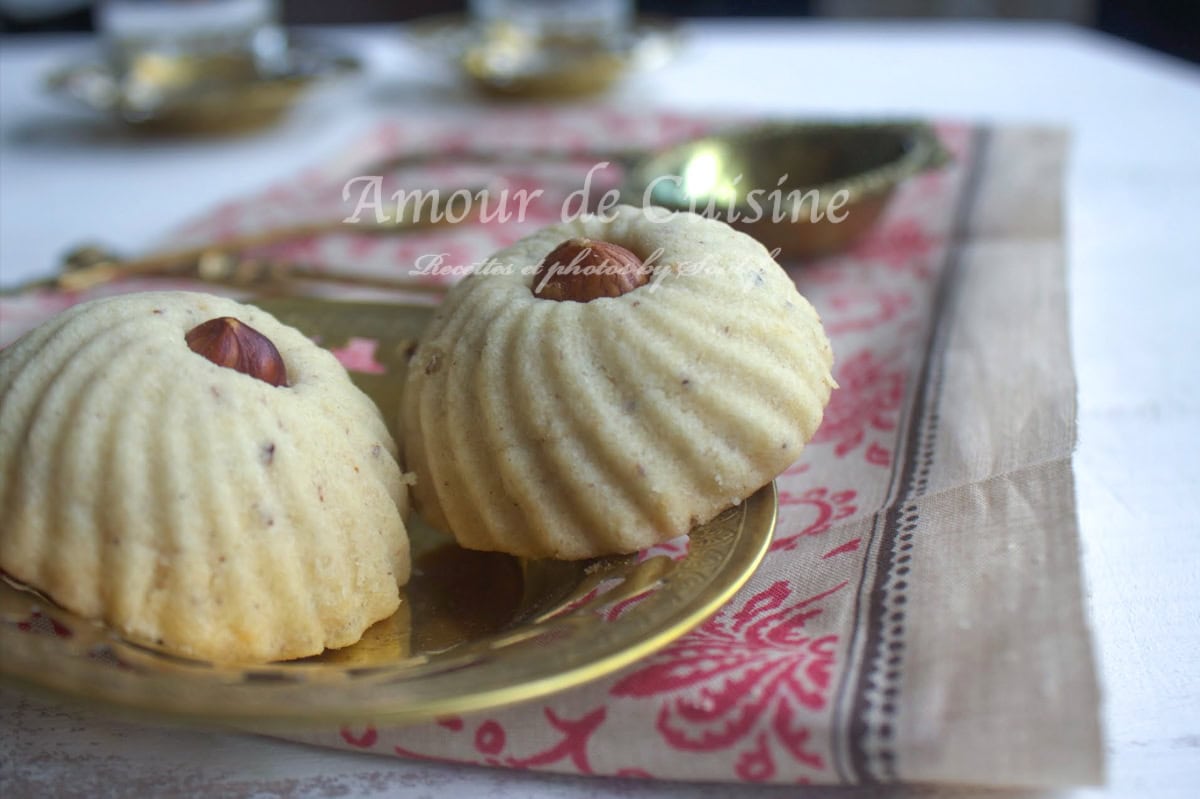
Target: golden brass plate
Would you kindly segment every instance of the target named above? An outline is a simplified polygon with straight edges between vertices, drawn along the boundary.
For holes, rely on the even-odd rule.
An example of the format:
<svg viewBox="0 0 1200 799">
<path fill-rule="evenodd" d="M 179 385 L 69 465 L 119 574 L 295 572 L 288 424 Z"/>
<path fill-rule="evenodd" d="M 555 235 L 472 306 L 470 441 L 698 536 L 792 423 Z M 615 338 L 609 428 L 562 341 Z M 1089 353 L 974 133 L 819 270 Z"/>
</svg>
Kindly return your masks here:
<svg viewBox="0 0 1200 799">
<path fill-rule="evenodd" d="M 204 56 L 147 54 L 135 59 L 121 75 L 114 65 L 104 60 L 84 61 L 63 66 L 47 75 L 44 86 L 51 93 L 105 114 L 141 132 L 179 134 L 214 134 L 243 132 L 275 123 L 314 83 L 357 73 L 362 69 L 358 58 L 301 38 L 291 36 L 284 51 L 274 63 L 258 63 L 251 56 L 213 55 Z"/>
<path fill-rule="evenodd" d="M 875 224 L 900 183 L 918 173 L 943 166 L 949 159 L 934 130 L 924 122 L 899 120 L 887 122 L 777 122 L 721 132 L 670 147 L 635 161 L 627 177 L 626 193 L 670 209 L 706 211 L 751 235 L 770 249 L 778 248 L 786 258 L 813 258 L 845 250 Z M 829 216 L 830 204 L 841 193 L 835 217 Z"/>
<path fill-rule="evenodd" d="M 127 710 L 192 720 L 228 723 L 259 729 L 295 729 L 299 723 L 412 722 L 495 707 L 552 693 L 601 677 L 662 647 L 713 614 L 747 581 L 769 547 L 778 504 L 772 483 L 682 539 L 648 553 L 578 562 L 522 560 L 500 554 L 467 551 L 414 518 L 410 524 L 415 569 L 398 613 L 370 628 L 358 644 L 313 658 L 258 666 L 219 665 L 175 657 L 123 638 L 102 625 L 78 618 L 24 587 L 0 579 L 0 675 L 27 686 Z M 354 338 L 377 341 L 373 372 L 352 372 L 360 386 L 392 417 L 402 388 L 400 364 L 431 312 L 426 308 L 287 297 L 258 304 L 330 347 L 344 347 Z"/>
<path fill-rule="evenodd" d="M 654 69 L 670 61 L 681 46 L 681 36 L 678 26 L 670 20 L 641 17 L 623 34 L 535 36 L 508 22 L 482 28 L 461 15 L 439 15 L 408 22 L 406 29 L 411 39 L 432 57 L 455 64 L 473 87 L 492 97 L 503 99 L 562 99 L 589 96 L 605 91 L 630 74 Z"/>
</svg>

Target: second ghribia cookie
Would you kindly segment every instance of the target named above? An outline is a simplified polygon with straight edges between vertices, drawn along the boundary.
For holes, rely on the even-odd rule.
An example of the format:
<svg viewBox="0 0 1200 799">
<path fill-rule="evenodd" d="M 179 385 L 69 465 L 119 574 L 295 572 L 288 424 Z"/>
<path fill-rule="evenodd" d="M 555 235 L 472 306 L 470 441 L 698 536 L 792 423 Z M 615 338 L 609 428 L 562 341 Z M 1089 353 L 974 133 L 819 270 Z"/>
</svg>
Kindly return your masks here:
<svg viewBox="0 0 1200 799">
<path fill-rule="evenodd" d="M 683 213 L 664 221 L 661 210 L 621 207 L 611 219 L 586 217 L 541 231 L 497 254 L 449 293 L 411 359 L 401 414 L 407 468 L 416 472 L 415 506 L 430 522 L 452 533 L 462 546 L 526 556 L 576 559 L 635 551 L 682 534 L 749 496 L 793 462 L 816 430 L 832 388 L 832 353 L 816 312 L 761 244 L 719 222 Z"/>
</svg>

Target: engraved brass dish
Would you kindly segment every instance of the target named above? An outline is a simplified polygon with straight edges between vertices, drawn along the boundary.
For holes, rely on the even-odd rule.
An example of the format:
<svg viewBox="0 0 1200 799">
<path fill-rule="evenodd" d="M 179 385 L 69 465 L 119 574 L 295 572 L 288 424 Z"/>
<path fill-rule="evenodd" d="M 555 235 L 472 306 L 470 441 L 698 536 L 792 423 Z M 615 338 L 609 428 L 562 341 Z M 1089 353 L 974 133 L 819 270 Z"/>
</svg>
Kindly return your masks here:
<svg viewBox="0 0 1200 799">
<path fill-rule="evenodd" d="M 453 154 L 454 162 L 486 164 L 563 163 L 575 161 L 610 162 L 621 171 L 620 200 L 625 203 L 698 213 L 726 220 L 789 259 L 813 258 L 845 251 L 877 222 L 901 183 L 913 176 L 945 165 L 951 159 L 932 127 L 923 122 L 894 120 L 873 122 L 775 121 L 743 124 L 653 150 L 610 143 L 581 153 L 554 148 L 530 148 Z M 367 174 L 385 174 L 398 169 L 435 163 L 447 156 L 437 151 L 407 151 L 379 160 L 363 170 Z"/>
<path fill-rule="evenodd" d="M 648 553 L 578 562 L 521 560 L 500 554 L 467 551 L 415 519 L 410 523 L 414 571 L 399 612 L 369 629 L 358 644 L 313 658 L 259 666 L 217 665 L 168 655 L 66 612 L 22 586 L 0 579 L 0 675 L 28 687 L 142 714 L 237 725 L 262 730 L 295 729 L 299 724 L 365 721 L 404 723 L 495 707 L 556 692 L 608 674 L 667 644 L 711 615 L 745 583 L 767 551 L 774 527 L 777 500 L 773 483 L 693 532 L 689 538 Z M 378 367 L 351 375 L 391 418 L 399 404 L 405 353 L 432 313 L 428 308 L 291 298 L 259 302 L 266 309 L 332 348 L 346 345 L 353 337 L 373 340 Z"/>
<path fill-rule="evenodd" d="M 552 34 L 536 36 L 509 22 L 477 27 L 458 15 L 432 17 L 412 23 L 407 30 L 415 41 L 431 54 L 455 64 L 473 87 L 487 95 L 500 98 L 566 98 L 593 95 L 605 91 L 632 72 L 652 69 L 668 61 L 679 47 L 680 36 L 674 24 L 664 20 L 641 19 L 627 32 L 613 36 Z"/>
<path fill-rule="evenodd" d="M 155 133 L 229 133 L 255 129 L 275 123 L 316 82 L 355 74 L 362 68 L 357 58 L 293 36 L 282 53 L 268 62 L 245 55 L 223 54 L 200 55 L 149 53 L 137 56 L 124 69 L 100 59 L 71 64 L 48 74 L 45 84 L 47 91 L 108 115 L 136 129 Z"/>
<path fill-rule="evenodd" d="M 721 218 L 750 234 L 770 249 L 779 248 L 784 257 L 809 258 L 843 251 L 875 224 L 900 182 L 922 171 L 942 165 L 948 158 L 928 124 L 900 122 L 868 123 L 813 123 L 776 123 L 723 132 L 675 146 L 634 162 L 626 180 L 626 194 L 674 210 L 692 210 Z"/>
</svg>

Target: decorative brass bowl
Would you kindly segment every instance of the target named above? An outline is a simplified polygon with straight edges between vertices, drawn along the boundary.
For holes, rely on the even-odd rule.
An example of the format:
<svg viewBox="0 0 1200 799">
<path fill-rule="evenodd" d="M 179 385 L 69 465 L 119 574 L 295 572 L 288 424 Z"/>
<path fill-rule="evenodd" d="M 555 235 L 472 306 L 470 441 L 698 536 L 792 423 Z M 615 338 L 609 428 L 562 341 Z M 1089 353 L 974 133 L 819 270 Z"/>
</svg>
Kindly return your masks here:
<svg viewBox="0 0 1200 799">
<path fill-rule="evenodd" d="M 24 587 L 0 576 L 0 676 L 32 689 L 138 714 L 234 725 L 259 730 L 295 730 L 298 724 L 337 724 L 355 721 L 402 723 L 491 708 L 559 691 L 608 674 L 666 645 L 714 613 L 748 580 L 770 546 L 778 499 L 771 483 L 743 502 L 692 531 L 685 551 L 678 542 L 671 551 L 579 561 L 523 560 L 497 553 L 467 551 L 414 517 L 409 524 L 414 569 L 398 612 L 368 629 L 359 643 L 312 658 L 264 665 L 217 664 L 171 656 L 146 643 L 126 639 L 100 624 L 77 617 Z M 350 374 L 393 420 L 402 390 L 405 354 L 433 311 L 422 307 L 293 298 L 258 301 L 270 313 L 334 348 L 360 337 L 376 342 L 375 359 L 384 369 Z"/>
<path fill-rule="evenodd" d="M 691 210 L 722 218 L 756 238 L 769 249 L 778 248 L 786 258 L 810 258 L 844 250 L 876 222 L 899 184 L 908 177 L 946 163 L 947 156 L 929 125 L 913 122 L 856 123 L 772 123 L 742 130 L 723 132 L 671 147 L 632 163 L 626 180 L 625 195 L 673 210 Z"/>
<path fill-rule="evenodd" d="M 304 39 L 290 38 L 283 53 L 264 63 L 247 54 L 220 53 L 197 55 L 148 52 L 133 56 L 123 69 L 105 60 L 86 61 L 62 67 L 45 77 L 45 86 L 50 92 L 110 116 L 138 130 L 160 133 L 229 133 L 250 130 L 273 124 L 316 82 L 354 74 L 362 67 L 357 59 Z"/>
<path fill-rule="evenodd" d="M 430 53 L 454 63 L 477 90 L 494 97 L 520 99 L 581 97 L 601 93 L 632 72 L 654 68 L 668 60 L 680 44 L 677 26 L 666 20 L 641 19 L 626 33 L 614 36 L 563 34 L 536 36 L 509 22 L 477 27 L 463 17 L 450 15 L 429 18 L 409 24 L 409 34 Z"/>
</svg>

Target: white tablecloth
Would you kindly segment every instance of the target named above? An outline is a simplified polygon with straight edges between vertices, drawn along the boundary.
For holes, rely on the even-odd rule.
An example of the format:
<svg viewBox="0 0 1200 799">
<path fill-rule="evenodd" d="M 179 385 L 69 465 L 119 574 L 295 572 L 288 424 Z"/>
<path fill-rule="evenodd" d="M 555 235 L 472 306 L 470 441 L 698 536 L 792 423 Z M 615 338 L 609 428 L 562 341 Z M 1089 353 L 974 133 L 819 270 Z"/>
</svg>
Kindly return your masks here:
<svg viewBox="0 0 1200 799">
<path fill-rule="evenodd" d="M 1200 293 L 1200 69 L 1073 28 L 1025 24 L 883 24 L 758 22 L 695 24 L 683 54 L 664 70 L 634 79 L 604 101 L 619 106 L 815 115 L 913 114 L 1061 124 L 1073 128 L 1075 139 L 1068 195 L 1073 345 L 1079 384 L 1080 422 L 1077 481 L 1088 595 L 1105 692 L 1110 786 L 1067 793 L 1072 796 L 1190 797 L 1200 783 L 1200 487 L 1200 317 L 1191 309 Z M 448 70 L 425 65 L 397 30 L 336 32 L 370 61 L 369 75 L 351 90 L 314 95 L 285 125 L 247 138 L 200 142 L 131 141 L 110 135 L 39 91 L 38 78 L 46 69 L 92 45 L 80 38 L 7 38 L 0 43 L 0 284 L 7 286 L 52 270 L 64 248 L 94 239 L 131 252 L 150 245 L 171 226 L 228 197 L 262 187 L 344 148 L 375 119 L 475 103 Z M 320 750 L 240 735 L 149 726 L 56 706 L 3 689 L 0 693 L 0 793 L 7 795 L 189 795 L 578 797 L 604 795 L 651 797 L 796 796 L 796 790 L 588 780 L 411 762 Z M 806 796 L 962 796 L 961 790 L 806 791 Z"/>
</svg>

